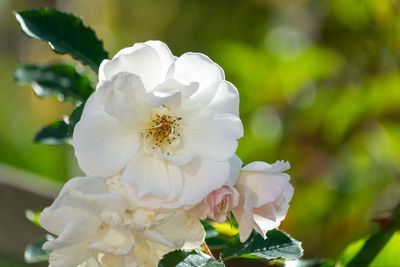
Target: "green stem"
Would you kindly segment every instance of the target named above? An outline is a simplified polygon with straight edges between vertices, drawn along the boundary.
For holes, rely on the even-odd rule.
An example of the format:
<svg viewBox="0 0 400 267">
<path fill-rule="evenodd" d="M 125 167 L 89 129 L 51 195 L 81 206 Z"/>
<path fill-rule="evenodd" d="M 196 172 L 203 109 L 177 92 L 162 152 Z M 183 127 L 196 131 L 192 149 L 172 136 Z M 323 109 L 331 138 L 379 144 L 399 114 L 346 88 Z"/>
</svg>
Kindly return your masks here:
<svg viewBox="0 0 400 267">
<path fill-rule="evenodd" d="M 369 266 L 369 265 L 384 247 L 389 240 L 399 227 L 400 225 L 400 204 L 392 211 L 390 221 L 382 230 L 375 234 L 370 237 L 365 243 L 361 249 L 355 256 L 346 266 L 352 267 L 353 266 Z"/>
</svg>

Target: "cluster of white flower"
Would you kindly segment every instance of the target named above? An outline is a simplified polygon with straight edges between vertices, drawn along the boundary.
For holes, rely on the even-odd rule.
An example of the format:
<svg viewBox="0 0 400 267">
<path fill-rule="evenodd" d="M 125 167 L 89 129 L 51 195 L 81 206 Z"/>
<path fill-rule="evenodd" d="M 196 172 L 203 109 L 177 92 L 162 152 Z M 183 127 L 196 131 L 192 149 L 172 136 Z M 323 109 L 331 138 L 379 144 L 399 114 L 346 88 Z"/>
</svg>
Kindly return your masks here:
<svg viewBox="0 0 400 267">
<path fill-rule="evenodd" d="M 80 121 L 75 128 L 72 141 L 79 164 L 87 176 L 74 178 L 67 182 L 52 205 L 43 211 L 39 220 L 42 226 L 58 238 L 44 244 L 44 249 L 52 250 L 49 266 L 156 266 L 164 254 L 177 249 L 193 250 L 199 249 L 206 235 L 199 220 L 208 218 L 220 223 L 225 221 L 231 211 L 239 224 L 240 241 L 246 241 L 254 227 L 263 236 L 267 231 L 277 227 L 286 215 L 294 190 L 289 181 L 290 177 L 282 172 L 289 168 L 289 163 L 279 162 L 271 165 L 263 162 L 254 162 L 242 168 L 242 162 L 236 155 L 237 139 L 243 136 L 243 127 L 239 115 L 239 97 L 237 89 L 225 79 L 223 70 L 205 55 L 196 53 L 187 53 L 175 58 L 166 45 L 158 41 L 147 41 L 119 51 L 112 60 L 104 60 L 100 66 L 98 86 L 87 102 Z"/>
</svg>

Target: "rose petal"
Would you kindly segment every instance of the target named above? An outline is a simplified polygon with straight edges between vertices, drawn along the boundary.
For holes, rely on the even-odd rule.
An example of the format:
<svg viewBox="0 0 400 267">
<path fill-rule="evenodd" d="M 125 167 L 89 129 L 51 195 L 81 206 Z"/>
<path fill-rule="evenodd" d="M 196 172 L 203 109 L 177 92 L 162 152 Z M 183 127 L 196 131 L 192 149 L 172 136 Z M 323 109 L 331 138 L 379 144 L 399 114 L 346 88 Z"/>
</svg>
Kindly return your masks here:
<svg viewBox="0 0 400 267">
<path fill-rule="evenodd" d="M 147 241 L 143 239 L 141 235 L 136 235 L 136 244 L 137 244 L 134 250 L 134 251 L 138 265 L 139 266 L 158 266 L 159 261 L 161 260 L 164 255 L 175 249 L 171 248 L 157 244 L 157 243 Z"/>
<path fill-rule="evenodd" d="M 72 266 L 76 266 L 83 262 L 88 258 L 90 257 L 90 252 L 87 248 L 87 244 L 86 243 L 83 243 L 79 244 L 63 248 L 53 250 L 51 254 L 50 253 L 49 263 L 49 267 L 57 267 Z"/>
<path fill-rule="evenodd" d="M 66 183 L 57 197 L 50 207 L 44 209 L 39 218 L 39 222 L 45 229 L 54 234 L 59 235 L 70 221 L 80 219 L 88 216 L 88 212 L 92 211 L 85 208 L 71 196 L 70 191 L 78 191 L 87 194 L 102 194 L 107 192 L 107 188 L 102 179 L 95 177 L 77 177 L 70 180 Z"/>
<path fill-rule="evenodd" d="M 81 119 L 81 120 L 87 117 L 95 115 L 106 115 L 106 113 L 104 110 L 104 106 L 98 102 L 98 101 L 96 98 L 96 93 L 92 93 L 86 102 L 82 112 Z"/>
<path fill-rule="evenodd" d="M 121 195 L 117 193 L 97 194 L 84 194 L 78 191 L 71 191 L 70 194 L 73 199 L 79 204 L 81 208 L 87 210 L 93 214 L 98 214 L 102 212 L 107 210 L 111 210 L 123 213 L 125 209 L 124 201 Z"/>
<path fill-rule="evenodd" d="M 101 238 L 96 241 L 88 245 L 88 248 L 96 251 L 109 254 L 120 255 L 126 255 L 131 252 L 135 245 L 135 240 L 131 232 L 127 232 L 117 231 L 110 227 L 105 226 L 101 228 L 97 234 Z"/>
<path fill-rule="evenodd" d="M 118 256 L 107 254 L 103 254 L 101 258 L 101 262 L 103 266 L 122 267 L 138 267 L 138 263 L 137 262 L 135 253 L 133 251 L 126 255 L 122 256 Z M 92 265 L 87 265 L 89 266 L 81 266 L 84 267 L 92 267 Z M 93 265 L 93 267 L 98 267 L 98 262 L 97 265 Z"/>
<path fill-rule="evenodd" d="M 97 230 L 101 223 L 100 220 L 90 216 L 86 216 L 88 217 L 83 217 L 79 219 L 70 221 L 63 230 L 57 238 L 51 241 L 47 241 L 43 246 L 43 249 L 48 250 L 58 249 L 61 248 L 77 244 L 85 241 L 94 234 Z"/>
<path fill-rule="evenodd" d="M 163 238 L 170 241 L 173 247 L 177 248 L 192 249 L 198 249 L 201 245 L 204 240 L 205 236 L 205 232 L 203 227 L 197 218 L 190 216 L 183 212 L 179 212 L 173 217 L 165 223 L 155 229 L 160 233 L 163 234 Z"/>
<path fill-rule="evenodd" d="M 130 48 L 122 49 L 112 60 L 103 61 L 100 66 L 99 73 L 99 81 L 102 82 L 106 80 L 110 80 L 113 76 L 121 72 L 129 72 L 138 75 L 141 79 L 147 91 L 151 91 L 155 86 L 161 82 L 162 76 L 160 57 L 156 50 L 149 45 L 138 44 Z"/>
<path fill-rule="evenodd" d="M 167 72 L 171 65 L 174 63 L 175 59 L 173 55 L 170 50 L 166 44 L 160 41 L 146 41 L 145 44 L 150 46 L 157 51 L 158 54 L 160 58 L 162 77 L 165 78 Z"/>
<path fill-rule="evenodd" d="M 273 165 L 261 162 L 254 162 L 244 167 L 240 173 L 238 182 L 245 185 L 249 187 L 252 192 L 255 207 L 260 207 L 266 204 L 273 202 L 283 191 L 284 187 L 286 187 L 290 179 L 290 176 L 284 173 L 275 172 L 271 173 L 267 171 L 271 170 L 278 169 Z M 263 170 L 261 171 L 249 171 L 251 170 Z M 279 161 L 277 164 L 281 165 Z"/>
<path fill-rule="evenodd" d="M 59 235 L 71 220 L 74 220 L 87 217 L 87 212 L 83 210 L 79 210 L 74 207 L 61 207 L 57 209 L 53 210 L 48 208 L 44 209 L 39 218 L 39 222 L 41 226 L 49 232 L 55 235 Z"/>
<path fill-rule="evenodd" d="M 188 110 L 188 112 L 198 112 L 202 114 L 231 114 L 239 116 L 239 93 L 234 85 L 227 81 L 223 80 L 224 81 L 219 81 L 212 84 L 203 90 L 199 90 L 184 101 L 182 105 L 184 110 Z"/>
<path fill-rule="evenodd" d="M 237 148 L 237 139 L 243 136 L 243 126 L 240 120 L 237 116 L 228 114 L 219 114 L 217 115 L 205 115 L 197 117 L 192 117 L 183 130 L 184 131 L 183 136 L 186 149 L 193 151 L 199 156 L 210 160 L 221 161 L 226 160 L 233 156 Z"/>
<path fill-rule="evenodd" d="M 228 161 L 219 162 L 203 160 L 198 158 L 194 158 L 186 165 L 180 167 L 181 171 L 182 169 L 184 182 L 182 192 L 178 199 L 172 203 L 164 203 L 163 206 L 170 208 L 176 208 L 183 205 L 189 206 L 193 206 L 197 204 L 209 193 L 225 184 L 232 173 L 233 169 L 231 163 Z"/>
<path fill-rule="evenodd" d="M 240 197 L 238 206 L 232 211 L 239 225 L 239 232 L 240 240 L 243 244 L 249 237 L 253 229 L 254 222 L 253 221 L 253 210 L 252 212 L 253 207 L 249 188 L 245 186 L 238 184 L 236 188 L 239 193 Z"/>
<path fill-rule="evenodd" d="M 205 55 L 198 53 L 185 53 L 176 60 L 174 66 L 174 78 L 180 81 L 193 82 L 199 82 L 199 90 L 203 90 L 212 84 L 218 81 L 224 80 L 224 73 L 222 69 L 215 63 Z"/>
<path fill-rule="evenodd" d="M 98 84 L 96 94 L 96 99 L 104 106 L 104 110 L 111 116 L 129 124 L 132 127 L 138 128 L 141 122 L 150 120 L 151 110 L 143 102 L 145 95 L 145 88 L 139 76 L 126 72 L 121 72 L 112 77 L 112 79 Z"/>
<path fill-rule="evenodd" d="M 227 182 L 225 183 L 230 186 L 234 186 L 236 183 L 239 177 L 239 174 L 243 164 L 242 160 L 236 155 L 233 155 L 229 160 L 231 168 L 231 173 Z"/>
<path fill-rule="evenodd" d="M 94 194 L 99 193 L 97 194 L 108 193 L 107 188 L 103 180 L 97 177 L 75 177 L 66 182 L 59 194 L 55 200 L 52 204 L 47 210 L 55 210 L 61 207 L 76 207 L 76 203 L 70 197 L 69 193 L 73 190 L 77 190 L 83 193 L 90 194 Z"/>
<path fill-rule="evenodd" d="M 179 194 L 182 188 L 182 174 L 176 166 L 155 156 L 149 155 L 142 150 L 132 158 L 124 172 L 123 179 L 128 183 L 132 184 L 138 198 L 141 198 L 147 195 L 161 197 L 166 201 L 173 199 Z"/>
<path fill-rule="evenodd" d="M 158 85 L 155 89 L 155 91 L 166 92 L 177 90 L 181 91 L 182 99 L 183 99 L 187 98 L 191 96 L 195 93 L 197 92 L 199 86 L 199 82 L 193 82 L 183 83 L 178 81 L 174 79 L 167 79 L 162 83 Z"/>
<path fill-rule="evenodd" d="M 72 143 L 75 149 L 75 153 L 80 167 L 89 175 L 95 175 L 101 177 L 107 177 L 115 175 L 122 170 L 130 159 L 137 151 L 141 144 L 141 136 L 132 129 L 128 128 L 111 117 L 106 115 L 97 115 L 83 119 L 75 126 Z"/>
<path fill-rule="evenodd" d="M 216 92 L 214 96 L 211 100 L 209 104 L 204 108 L 204 112 L 208 114 L 233 114 L 239 117 L 239 95 L 238 91 L 234 85 L 229 82 L 225 81 L 221 81 L 218 85 Z"/>
<path fill-rule="evenodd" d="M 280 196 L 272 203 L 263 206 L 259 208 L 254 208 L 254 221 L 256 226 L 261 230 L 261 234 L 265 237 L 266 233 L 270 230 L 278 227 L 283 219 L 286 217 L 287 212 L 289 208 L 289 203 L 293 195 L 294 189 L 290 184 L 287 184 Z"/>
<path fill-rule="evenodd" d="M 179 110 L 182 96 L 181 97 L 181 92 L 178 90 L 175 90 L 171 91 L 153 91 L 147 94 L 144 100 L 147 106 L 152 107 L 152 108 L 159 107 L 165 104 L 167 106 L 173 110 Z"/>
<path fill-rule="evenodd" d="M 263 162 L 258 161 L 254 162 L 248 164 L 241 169 L 244 171 L 249 171 L 271 173 L 280 173 L 290 169 L 290 162 L 280 161 L 279 160 L 274 163 L 270 164 Z"/>
</svg>

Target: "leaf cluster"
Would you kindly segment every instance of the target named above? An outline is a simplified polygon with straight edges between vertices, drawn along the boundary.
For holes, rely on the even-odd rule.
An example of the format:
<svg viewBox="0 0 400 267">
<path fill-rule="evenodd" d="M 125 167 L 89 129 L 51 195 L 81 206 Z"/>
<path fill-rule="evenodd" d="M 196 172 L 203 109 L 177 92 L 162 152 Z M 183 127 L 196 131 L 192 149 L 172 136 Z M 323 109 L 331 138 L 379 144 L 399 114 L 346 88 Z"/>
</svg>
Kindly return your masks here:
<svg viewBox="0 0 400 267">
<path fill-rule="evenodd" d="M 69 143 L 74 127 L 79 120 L 85 103 L 89 96 L 93 93 L 94 89 L 88 76 L 82 73 L 73 65 L 62 63 L 51 63 L 43 65 L 32 64 L 28 65 L 20 65 L 15 72 L 14 77 L 17 82 L 31 86 L 37 96 L 41 98 L 51 97 L 63 102 L 71 103 L 77 107 L 70 116 L 65 115 L 61 119 L 39 129 L 34 138 L 34 142 L 45 144 L 56 145 L 65 143 Z M 47 8 L 36 10 L 31 10 L 19 12 L 13 12 L 20 25 L 22 30 L 28 37 L 42 41 L 47 42 L 53 51 L 60 54 L 68 54 L 81 63 L 88 66 L 97 73 L 100 64 L 103 60 L 108 58 L 108 53 L 104 50 L 102 41 L 98 39 L 94 31 L 90 28 L 85 26 L 81 19 L 69 14 Z"/>
</svg>

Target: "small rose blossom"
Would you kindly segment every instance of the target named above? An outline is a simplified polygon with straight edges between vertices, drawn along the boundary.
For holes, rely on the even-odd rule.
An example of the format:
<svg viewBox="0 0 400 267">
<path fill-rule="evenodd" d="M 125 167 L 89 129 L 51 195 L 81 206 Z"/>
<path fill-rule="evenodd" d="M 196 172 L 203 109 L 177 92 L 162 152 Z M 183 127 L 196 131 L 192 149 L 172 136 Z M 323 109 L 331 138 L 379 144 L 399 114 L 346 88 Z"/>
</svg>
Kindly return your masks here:
<svg viewBox="0 0 400 267">
<path fill-rule="evenodd" d="M 167 45 L 159 41 L 147 41 L 121 50 L 110 60 L 104 60 L 99 67 L 99 81 L 95 91 L 88 100 L 84 108 L 81 119 L 74 129 L 72 141 L 80 167 L 86 174 L 105 178 L 116 175 L 122 172 L 124 181 L 131 184 L 138 202 L 148 208 L 166 208 L 170 209 L 196 205 L 210 192 L 224 185 L 232 174 L 232 162 L 238 144 L 237 139 L 243 136 L 243 126 L 239 117 L 239 97 L 237 89 L 225 79 L 223 70 L 205 55 L 198 53 L 186 53 L 178 57 L 174 57 Z"/>
<path fill-rule="evenodd" d="M 265 239 L 266 232 L 279 226 L 280 222 L 285 218 L 294 190 L 289 182 L 290 176 L 283 172 L 290 168 L 289 162 L 278 161 L 273 164 L 269 164 L 262 162 L 254 162 L 249 164 L 242 168 L 235 188 L 238 190 L 240 197 L 238 206 L 232 211 L 239 225 L 240 242 L 246 241 L 254 227 Z"/>
<path fill-rule="evenodd" d="M 239 195 L 237 191 L 233 186 L 225 185 L 220 188 L 209 193 L 206 198 L 191 210 L 190 209 L 189 213 L 201 219 L 209 218 L 219 223 L 223 223 L 226 219 L 228 211 L 230 211 L 238 205 Z"/>
</svg>

